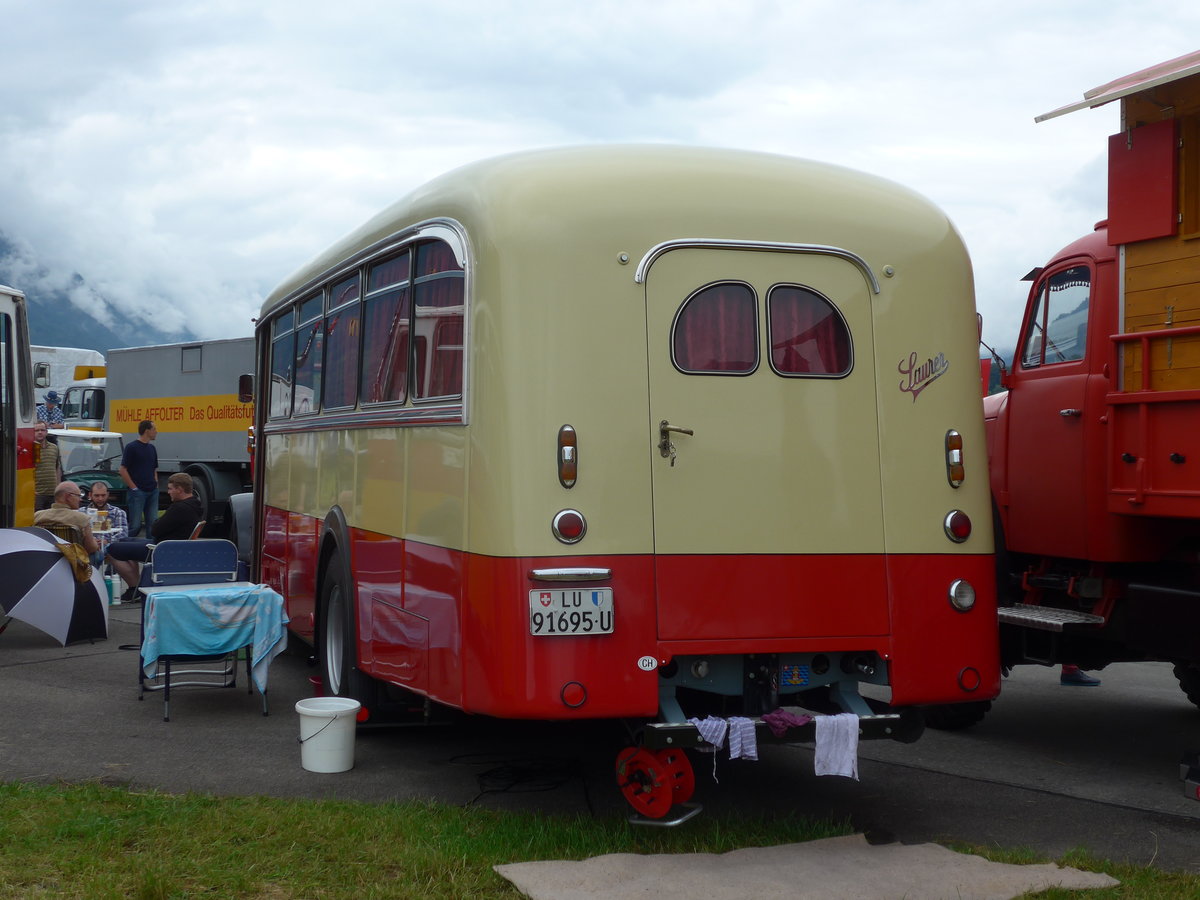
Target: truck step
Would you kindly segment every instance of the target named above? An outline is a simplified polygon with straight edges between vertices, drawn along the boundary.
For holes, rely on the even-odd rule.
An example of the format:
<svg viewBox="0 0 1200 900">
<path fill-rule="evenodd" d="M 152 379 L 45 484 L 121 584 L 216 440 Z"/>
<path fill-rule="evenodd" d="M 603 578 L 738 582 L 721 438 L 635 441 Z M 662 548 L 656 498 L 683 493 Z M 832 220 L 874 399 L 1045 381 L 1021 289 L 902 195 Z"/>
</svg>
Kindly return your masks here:
<svg viewBox="0 0 1200 900">
<path fill-rule="evenodd" d="M 1104 617 L 1084 612 L 1024 604 L 1017 604 L 1010 607 L 1003 607 L 998 610 L 999 623 L 1037 629 L 1062 632 L 1067 625 L 1103 625 L 1105 621 Z"/>
</svg>

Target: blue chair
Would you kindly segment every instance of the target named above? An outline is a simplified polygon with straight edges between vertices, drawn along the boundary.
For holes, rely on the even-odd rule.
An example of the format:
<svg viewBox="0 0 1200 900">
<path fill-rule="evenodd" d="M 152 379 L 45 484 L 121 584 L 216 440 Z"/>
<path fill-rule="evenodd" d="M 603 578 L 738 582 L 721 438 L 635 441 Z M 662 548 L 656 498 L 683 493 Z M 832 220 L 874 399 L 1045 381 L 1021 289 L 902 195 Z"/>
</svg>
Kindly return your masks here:
<svg viewBox="0 0 1200 900">
<path fill-rule="evenodd" d="M 151 592 L 158 588 L 182 591 L 237 583 L 244 570 L 244 564 L 238 559 L 237 548 L 230 540 L 167 540 L 154 545 L 140 580 L 141 586 Z M 139 655 L 139 700 L 143 699 L 145 692 L 162 690 L 164 698 L 164 721 L 169 721 L 170 692 L 172 687 L 236 687 L 238 652 L 245 652 L 248 692 L 253 694 L 252 667 L 252 644 L 231 653 L 200 655 L 166 654 L 158 656 L 159 670 L 153 678 L 146 675 Z M 148 599 L 142 606 L 141 636 L 144 643 Z M 268 715 L 266 694 L 263 694 L 263 714 Z M 187 664 L 189 668 L 172 668 L 175 663 Z M 187 680 L 172 680 L 178 676 L 186 676 Z M 217 664 L 199 667 L 203 663 Z"/>
</svg>

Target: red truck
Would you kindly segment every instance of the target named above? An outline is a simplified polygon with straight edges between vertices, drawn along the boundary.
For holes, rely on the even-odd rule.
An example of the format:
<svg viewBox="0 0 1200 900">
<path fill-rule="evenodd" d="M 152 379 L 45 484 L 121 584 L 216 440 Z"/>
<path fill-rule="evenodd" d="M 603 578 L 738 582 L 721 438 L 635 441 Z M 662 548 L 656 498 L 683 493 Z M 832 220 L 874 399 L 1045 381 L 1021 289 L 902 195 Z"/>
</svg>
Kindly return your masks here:
<svg viewBox="0 0 1200 900">
<path fill-rule="evenodd" d="M 1120 99 L 1123 129 L 1109 141 L 1109 216 L 1093 232 L 1058 252 L 1049 263 L 1025 276 L 1032 284 L 1012 366 L 1003 376 L 1004 391 L 984 398 L 996 540 L 1002 665 L 1071 663 L 1092 670 L 1120 661 L 1170 661 L 1188 699 L 1200 706 L 1200 52 L 1125 77 L 1089 92 L 1083 102 L 1044 115 L 1040 119 Z M 980 720 L 991 704 L 976 703 L 929 711 L 926 719 L 934 726 L 961 727 Z"/>
</svg>

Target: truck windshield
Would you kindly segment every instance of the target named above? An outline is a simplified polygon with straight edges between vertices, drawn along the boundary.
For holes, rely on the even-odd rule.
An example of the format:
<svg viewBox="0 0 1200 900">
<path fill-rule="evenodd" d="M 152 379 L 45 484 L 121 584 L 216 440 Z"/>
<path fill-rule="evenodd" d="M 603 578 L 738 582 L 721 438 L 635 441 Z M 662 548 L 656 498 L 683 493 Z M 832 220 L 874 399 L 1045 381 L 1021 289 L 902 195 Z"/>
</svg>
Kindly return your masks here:
<svg viewBox="0 0 1200 900">
<path fill-rule="evenodd" d="M 1022 366 L 1029 367 L 1083 359 L 1085 353 L 1090 289 L 1090 272 L 1087 266 L 1077 266 L 1050 274 L 1041 284 L 1021 355 Z"/>
</svg>

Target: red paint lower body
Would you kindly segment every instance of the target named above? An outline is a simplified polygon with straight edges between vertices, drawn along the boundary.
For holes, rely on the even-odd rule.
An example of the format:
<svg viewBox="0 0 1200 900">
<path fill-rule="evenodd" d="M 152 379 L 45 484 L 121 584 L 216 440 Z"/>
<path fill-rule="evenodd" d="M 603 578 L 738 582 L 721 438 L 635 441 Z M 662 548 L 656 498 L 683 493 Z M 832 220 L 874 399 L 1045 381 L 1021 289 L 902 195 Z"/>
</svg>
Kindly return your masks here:
<svg viewBox="0 0 1200 900">
<path fill-rule="evenodd" d="M 659 708 L 660 669 L 677 656 L 873 652 L 887 663 L 894 706 L 991 699 L 999 690 L 999 663 L 991 555 L 832 555 L 655 557 L 651 555 L 494 558 L 354 530 L 349 553 L 358 605 L 358 666 L 369 675 L 466 711 L 501 717 L 558 719 L 656 716 Z M 295 631 L 310 641 L 318 591 L 319 521 L 268 509 L 261 577 L 284 594 Z M 572 587 L 613 589 L 614 629 L 610 635 L 533 636 L 529 626 L 531 590 Z M 532 580 L 531 570 L 558 567 L 610 568 L 611 578 L 568 585 Z M 960 613 L 949 602 L 949 585 L 956 579 L 967 579 L 978 592 L 975 609 Z"/>
</svg>

